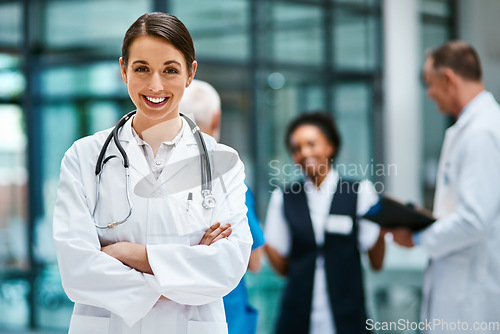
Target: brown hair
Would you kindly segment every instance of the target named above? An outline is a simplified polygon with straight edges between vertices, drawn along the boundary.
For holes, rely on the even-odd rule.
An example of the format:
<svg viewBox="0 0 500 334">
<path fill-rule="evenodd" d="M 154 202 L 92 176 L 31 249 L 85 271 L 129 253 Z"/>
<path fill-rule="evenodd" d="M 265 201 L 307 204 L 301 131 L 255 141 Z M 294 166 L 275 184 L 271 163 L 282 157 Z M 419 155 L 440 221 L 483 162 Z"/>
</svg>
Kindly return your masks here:
<svg viewBox="0 0 500 334">
<path fill-rule="evenodd" d="M 464 78 L 473 81 L 480 81 L 482 77 L 482 71 L 479 57 L 475 49 L 464 41 L 450 41 L 429 52 L 428 55 L 433 61 L 433 68 L 437 70 L 444 68 L 449 68 L 454 72 Z"/>
<path fill-rule="evenodd" d="M 122 56 L 124 65 L 128 65 L 129 48 L 133 41 L 140 36 L 149 36 L 163 38 L 169 42 L 182 53 L 185 59 L 189 73 L 192 71 L 192 64 L 195 59 L 195 52 L 192 38 L 184 24 L 176 17 L 167 13 L 155 12 L 153 13 L 145 14 L 140 17 L 130 26 L 125 35 L 122 46 Z"/>
</svg>

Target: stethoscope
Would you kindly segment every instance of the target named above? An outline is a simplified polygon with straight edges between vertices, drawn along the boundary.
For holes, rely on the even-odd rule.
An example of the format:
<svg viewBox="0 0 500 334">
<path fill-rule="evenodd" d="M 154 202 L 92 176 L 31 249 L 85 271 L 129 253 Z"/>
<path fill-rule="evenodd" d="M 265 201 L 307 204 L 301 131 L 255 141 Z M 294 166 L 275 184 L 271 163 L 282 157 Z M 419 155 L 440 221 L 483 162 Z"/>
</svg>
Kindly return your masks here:
<svg viewBox="0 0 500 334">
<path fill-rule="evenodd" d="M 132 214 L 132 205 L 130 195 L 130 186 L 129 159 L 123 147 L 120 143 L 118 137 L 118 130 L 136 113 L 136 109 L 123 116 L 117 123 L 105 141 L 98 157 L 95 170 L 96 180 L 96 200 L 92 215 L 96 227 L 100 229 L 111 229 L 126 222 Z M 127 203 L 129 210 L 127 216 L 123 219 L 114 221 L 105 225 L 100 225 L 95 218 L 96 211 L 99 200 L 101 179 L 104 165 L 112 158 L 117 158 L 116 154 L 105 158 L 105 153 L 112 139 L 113 140 L 122 157 L 124 170 L 125 170 Z M 203 198 L 202 206 L 206 209 L 213 209 L 216 205 L 216 200 L 212 193 L 212 175 L 210 161 L 208 151 L 200 130 L 198 126 L 188 117 L 181 113 L 180 115 L 186 120 L 194 136 L 200 151 L 201 171 L 201 182 L 202 189 L 201 191 Z"/>
</svg>

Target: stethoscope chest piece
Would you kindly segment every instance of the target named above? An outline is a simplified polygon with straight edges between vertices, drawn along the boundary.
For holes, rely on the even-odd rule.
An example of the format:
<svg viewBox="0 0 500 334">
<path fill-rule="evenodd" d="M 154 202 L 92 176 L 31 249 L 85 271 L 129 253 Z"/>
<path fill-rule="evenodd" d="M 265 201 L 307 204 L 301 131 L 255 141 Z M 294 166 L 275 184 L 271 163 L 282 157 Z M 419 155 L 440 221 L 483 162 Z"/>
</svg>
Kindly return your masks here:
<svg viewBox="0 0 500 334">
<path fill-rule="evenodd" d="M 212 195 L 211 191 L 204 190 L 203 192 L 202 190 L 203 199 L 202 206 L 206 209 L 212 209 L 216 207 L 216 200 L 215 196 Z"/>
</svg>

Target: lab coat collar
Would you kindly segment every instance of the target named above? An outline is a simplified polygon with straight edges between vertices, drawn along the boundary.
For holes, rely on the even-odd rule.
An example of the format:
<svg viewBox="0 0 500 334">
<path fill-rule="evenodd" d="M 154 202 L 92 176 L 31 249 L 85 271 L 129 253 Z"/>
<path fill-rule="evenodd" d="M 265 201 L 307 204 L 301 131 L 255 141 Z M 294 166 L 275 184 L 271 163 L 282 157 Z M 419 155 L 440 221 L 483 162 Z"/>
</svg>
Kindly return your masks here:
<svg viewBox="0 0 500 334">
<path fill-rule="evenodd" d="M 476 115 L 485 109 L 484 105 L 490 105 L 495 102 L 493 95 L 487 91 L 483 91 L 475 97 L 462 109 L 456 122 L 452 128 L 457 129 L 461 129 L 471 122 L 471 120 L 475 118 L 475 114 Z"/>
</svg>

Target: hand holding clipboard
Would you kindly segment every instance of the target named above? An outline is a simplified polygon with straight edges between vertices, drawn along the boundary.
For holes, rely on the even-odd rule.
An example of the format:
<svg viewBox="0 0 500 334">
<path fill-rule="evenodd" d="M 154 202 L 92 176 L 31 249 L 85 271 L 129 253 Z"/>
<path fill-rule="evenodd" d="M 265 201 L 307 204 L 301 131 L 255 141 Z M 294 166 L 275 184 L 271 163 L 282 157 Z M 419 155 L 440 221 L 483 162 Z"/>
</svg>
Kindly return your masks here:
<svg viewBox="0 0 500 334">
<path fill-rule="evenodd" d="M 423 208 L 419 208 L 411 204 L 404 204 L 384 194 L 377 203 L 362 217 L 378 224 L 382 227 L 387 229 L 404 227 L 414 231 L 420 230 L 432 224 L 436 220 L 430 211 Z"/>
</svg>

